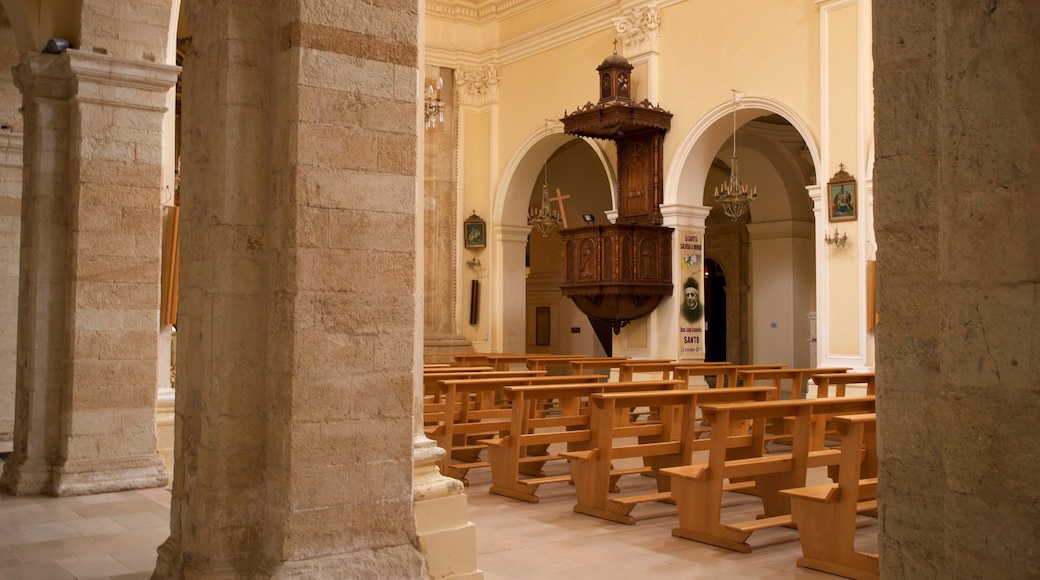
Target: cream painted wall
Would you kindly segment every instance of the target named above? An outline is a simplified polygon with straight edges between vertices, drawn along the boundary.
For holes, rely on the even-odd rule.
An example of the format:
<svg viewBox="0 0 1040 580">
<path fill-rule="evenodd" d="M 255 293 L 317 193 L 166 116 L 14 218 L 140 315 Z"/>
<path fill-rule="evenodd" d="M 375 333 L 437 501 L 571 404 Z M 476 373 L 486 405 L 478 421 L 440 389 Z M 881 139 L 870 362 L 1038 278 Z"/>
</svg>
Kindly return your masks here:
<svg viewBox="0 0 1040 580">
<path fill-rule="evenodd" d="M 826 12 L 838 4 L 784 0 L 746 0 L 711 3 L 679 0 L 661 3 L 658 51 L 637 57 L 633 88 L 636 101 L 652 94 L 662 107 L 675 115 L 664 145 L 666 203 L 700 205 L 704 182 L 711 160 L 731 134 L 732 88 L 746 93 L 745 107 L 738 111 L 739 124 L 766 113 L 780 113 L 799 130 L 815 163 L 817 182 L 825 183 L 837 166 L 820 160 L 833 159 L 848 146 L 829 143 L 837 126 L 850 142 L 851 157 L 867 149 L 863 111 L 872 106 L 862 84 L 863 20 L 869 18 L 869 8 L 844 0 L 834 15 Z M 492 64 L 499 68 L 498 96 L 488 131 L 466 137 L 461 164 L 486 163 L 490 193 L 488 223 L 524 227 L 527 196 L 532 184 L 529 170 L 515 172 L 532 157 L 534 138 L 546 122 L 598 98 L 595 67 L 611 53 L 616 32 L 610 19 L 623 17 L 622 7 L 615 2 L 530 0 L 502 10 L 450 19 L 428 12 L 428 56 L 458 67 Z M 830 310 L 819 312 L 822 339 L 843 349 L 867 342 L 859 310 L 862 284 L 839 263 L 832 274 L 821 240 L 827 224 L 825 214 L 809 240 L 807 259 L 788 272 L 787 285 L 807 286 L 803 306 L 791 306 L 790 320 L 803 320 L 816 303 L 853 318 L 829 320 Z M 509 308 L 510 275 L 494 266 L 489 273 L 491 316 L 510 316 L 494 308 Z M 647 348 L 667 350 L 674 317 L 666 314 L 649 319 Z M 773 178 L 758 174 L 752 154 L 741 154 L 742 177 L 761 188 Z M 800 208 L 788 207 L 786 218 L 808 219 L 808 201 Z M 735 22 L 748 42 L 734 47 L 729 36 Z M 466 196 L 477 195 L 467 173 L 462 186 Z M 864 258 L 856 250 L 851 268 L 859 272 Z M 691 147 L 692 137 L 709 141 L 707 147 Z M 853 244 L 859 244 L 860 231 L 848 231 Z M 771 213 L 765 202 L 754 218 Z M 829 300 L 819 300 L 818 292 L 830 292 Z M 859 220 L 849 230 L 867 227 Z M 670 312 L 667 298 L 659 309 Z M 825 76 L 829 88 L 820 87 Z M 804 263 L 816 273 L 806 273 Z"/>
<path fill-rule="evenodd" d="M 819 103 L 818 42 L 818 20 L 816 8 L 812 3 L 798 0 L 745 0 L 725 2 L 683 2 L 671 5 L 661 10 L 660 72 L 661 86 L 659 90 L 661 106 L 674 113 L 671 132 L 665 142 L 665 171 L 671 176 L 683 160 L 675 158 L 676 148 L 691 126 L 711 108 L 732 101 L 731 89 L 742 91 L 749 96 L 763 96 L 783 102 L 809 123 L 814 134 L 818 134 Z M 742 39 L 756 40 L 735 46 L 731 35 L 735 25 L 740 30 Z"/>
</svg>

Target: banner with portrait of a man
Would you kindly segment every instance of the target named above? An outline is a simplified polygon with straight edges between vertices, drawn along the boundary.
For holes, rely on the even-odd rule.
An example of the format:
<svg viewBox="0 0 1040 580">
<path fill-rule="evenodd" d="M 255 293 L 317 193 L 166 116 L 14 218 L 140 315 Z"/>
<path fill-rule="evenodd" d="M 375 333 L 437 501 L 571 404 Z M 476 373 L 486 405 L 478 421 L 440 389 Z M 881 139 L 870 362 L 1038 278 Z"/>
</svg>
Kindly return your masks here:
<svg viewBox="0 0 1040 580">
<path fill-rule="evenodd" d="M 703 330 L 704 315 L 703 294 L 702 236 L 696 233 L 680 232 L 679 237 L 680 304 L 679 311 L 679 360 L 704 360 Z"/>
</svg>

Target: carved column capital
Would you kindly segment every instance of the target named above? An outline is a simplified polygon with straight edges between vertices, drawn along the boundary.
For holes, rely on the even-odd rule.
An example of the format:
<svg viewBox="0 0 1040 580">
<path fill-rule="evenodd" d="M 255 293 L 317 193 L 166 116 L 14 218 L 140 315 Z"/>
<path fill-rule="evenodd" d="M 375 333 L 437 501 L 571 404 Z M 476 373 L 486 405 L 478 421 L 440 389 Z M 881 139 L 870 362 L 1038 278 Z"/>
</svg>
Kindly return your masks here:
<svg viewBox="0 0 1040 580">
<path fill-rule="evenodd" d="M 660 14 L 656 4 L 651 3 L 644 7 L 635 7 L 628 11 L 620 18 L 611 19 L 622 41 L 624 49 L 624 56 L 629 59 L 649 53 L 656 53 L 659 48 L 659 34 Z"/>
<path fill-rule="evenodd" d="M 457 93 L 460 105 L 467 106 L 483 106 L 498 103 L 498 95 L 499 71 L 498 66 L 490 65 L 479 67 L 457 69 L 456 74 Z"/>
</svg>

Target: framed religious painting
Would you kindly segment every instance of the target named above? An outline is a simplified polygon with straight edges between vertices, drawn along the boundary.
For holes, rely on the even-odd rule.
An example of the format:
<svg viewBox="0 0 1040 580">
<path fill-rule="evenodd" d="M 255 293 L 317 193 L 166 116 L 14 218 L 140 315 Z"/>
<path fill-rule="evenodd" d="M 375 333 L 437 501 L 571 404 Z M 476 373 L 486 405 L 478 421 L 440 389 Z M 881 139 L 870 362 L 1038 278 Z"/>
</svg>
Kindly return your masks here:
<svg viewBox="0 0 1040 580">
<path fill-rule="evenodd" d="M 831 222 L 850 221 L 857 220 L 857 207 L 856 184 L 855 178 L 844 170 L 844 164 L 839 164 L 839 170 L 827 184 L 827 197 Z"/>
<path fill-rule="evenodd" d="M 474 213 L 464 221 L 464 242 L 465 248 L 469 249 L 484 248 L 486 245 L 486 222 Z"/>
</svg>

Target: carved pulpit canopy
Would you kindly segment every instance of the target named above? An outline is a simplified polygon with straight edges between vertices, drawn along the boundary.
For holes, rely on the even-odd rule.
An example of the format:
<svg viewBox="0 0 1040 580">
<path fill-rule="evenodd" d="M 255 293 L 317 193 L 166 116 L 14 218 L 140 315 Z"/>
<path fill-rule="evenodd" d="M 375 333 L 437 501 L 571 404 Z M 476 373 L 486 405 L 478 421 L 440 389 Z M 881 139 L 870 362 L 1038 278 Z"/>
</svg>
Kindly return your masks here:
<svg viewBox="0 0 1040 580">
<path fill-rule="evenodd" d="M 646 101 L 637 104 L 631 100 L 631 74 L 634 67 L 615 51 L 596 68 L 599 76 L 600 98 L 596 104 L 589 103 L 562 118 L 566 134 L 616 141 L 618 156 L 618 216 L 615 224 L 574 228 L 561 230 L 564 246 L 564 281 L 560 288 L 586 315 L 608 321 L 616 333 L 627 323 L 652 312 L 662 298 L 672 294 L 671 269 L 671 236 L 674 229 L 662 227 L 660 205 L 663 200 L 663 138 L 670 125 L 671 113 Z"/>
</svg>

